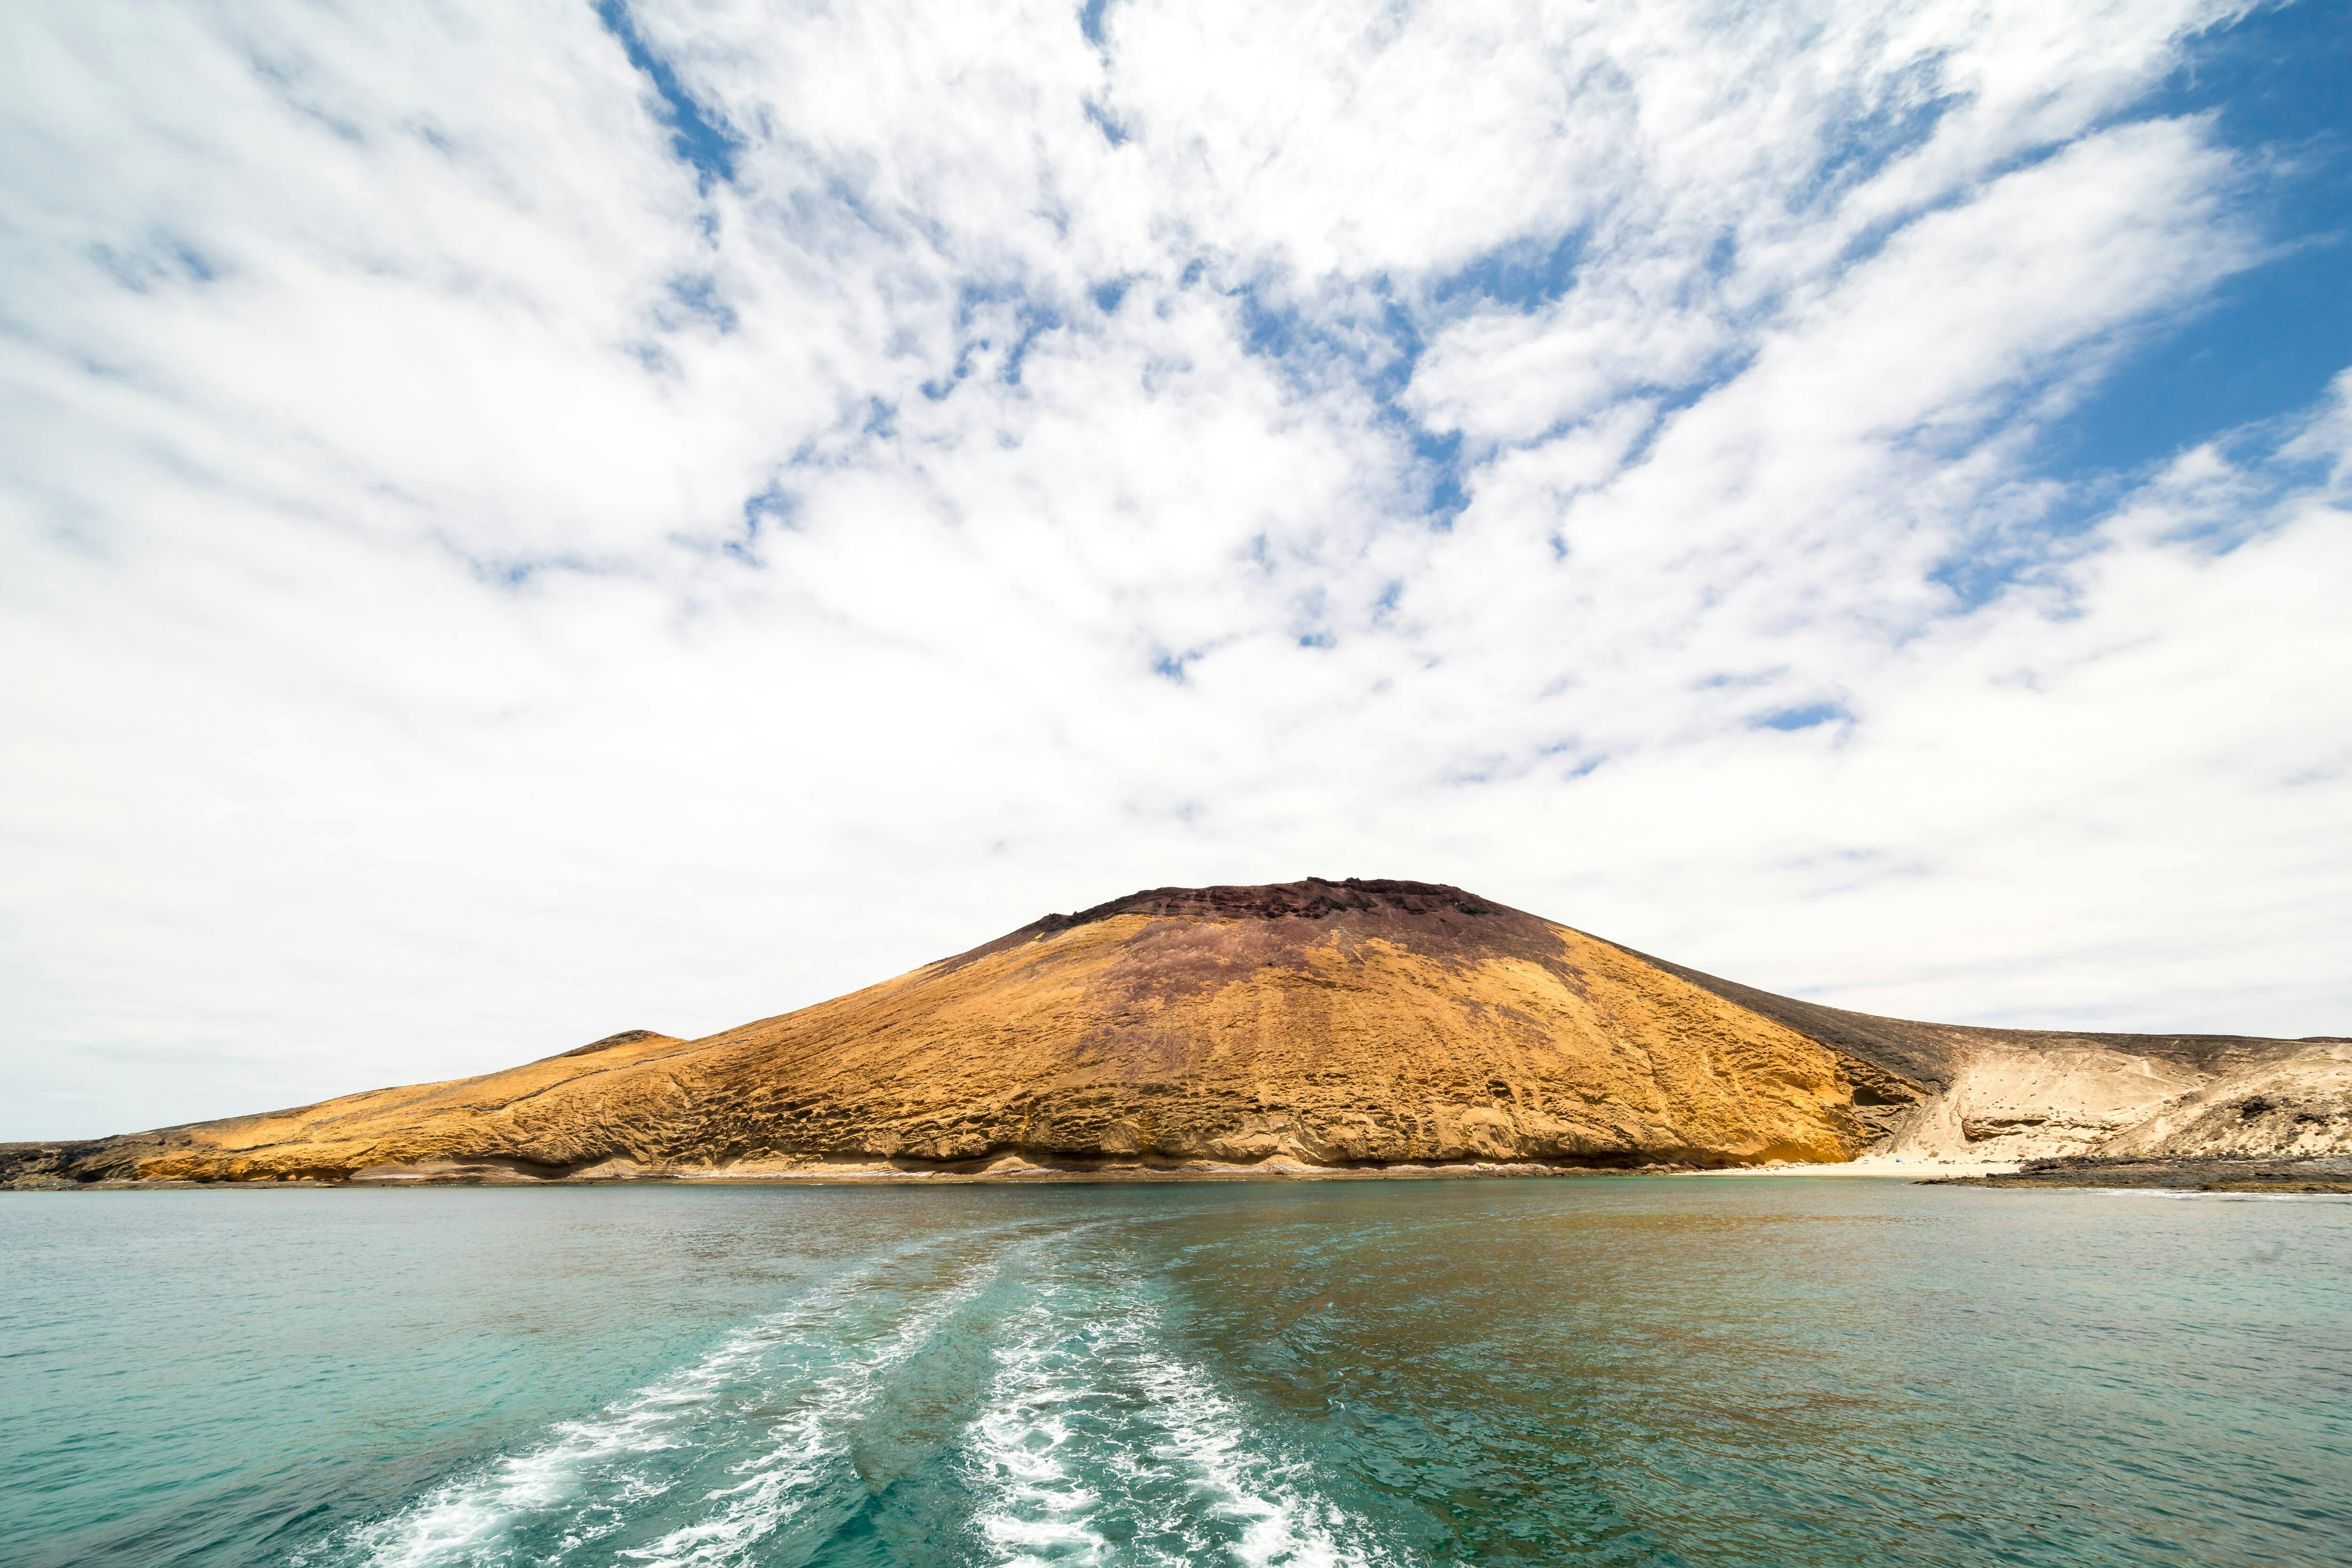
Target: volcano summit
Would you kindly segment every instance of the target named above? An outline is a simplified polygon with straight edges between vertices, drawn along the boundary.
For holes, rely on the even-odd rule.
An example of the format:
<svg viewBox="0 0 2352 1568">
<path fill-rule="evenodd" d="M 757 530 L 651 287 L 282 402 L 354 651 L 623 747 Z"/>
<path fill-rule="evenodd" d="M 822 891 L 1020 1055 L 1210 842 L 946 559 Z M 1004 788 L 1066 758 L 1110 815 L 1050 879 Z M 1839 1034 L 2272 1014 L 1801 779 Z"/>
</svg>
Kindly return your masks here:
<svg viewBox="0 0 2352 1568">
<path fill-rule="evenodd" d="M 2326 1154 L 2352 1151 L 2352 1042 L 2053 1033 L 1918 1024 L 1843 1012 L 1724 982 L 1444 885 L 1311 879 L 1272 886 L 1153 889 L 1031 925 L 861 992 L 693 1041 L 638 1029 L 483 1078 L 358 1093 L 302 1108 L 79 1142 L 0 1145 L 0 1183 L 59 1186 L 125 1180 L 222 1182 L 804 1174 L 866 1170 L 991 1173 L 1039 1168 L 1363 1168 L 1507 1162 L 1597 1167 L 1847 1161 L 1872 1151 L 1998 1159 L 2079 1152 Z"/>
</svg>

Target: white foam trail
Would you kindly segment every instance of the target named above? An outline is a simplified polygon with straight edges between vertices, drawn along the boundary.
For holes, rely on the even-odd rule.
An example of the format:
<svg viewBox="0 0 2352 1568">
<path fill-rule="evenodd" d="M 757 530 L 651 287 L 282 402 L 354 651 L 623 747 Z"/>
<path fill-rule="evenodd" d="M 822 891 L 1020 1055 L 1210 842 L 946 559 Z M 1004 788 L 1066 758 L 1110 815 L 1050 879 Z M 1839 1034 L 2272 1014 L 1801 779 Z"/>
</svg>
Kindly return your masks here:
<svg viewBox="0 0 2352 1568">
<path fill-rule="evenodd" d="M 690 1521 L 618 1558 L 648 1568 L 727 1568 L 792 1551 L 781 1530 L 829 1530 L 823 1505 L 852 1506 L 857 1490 L 847 1467 L 851 1433 L 875 1408 L 891 1370 L 918 1353 L 1001 1276 L 1007 1252 L 971 1264 L 950 1286 L 919 1295 L 879 1340 L 842 1340 L 892 1258 L 878 1258 L 727 1339 L 698 1362 L 648 1384 L 596 1416 L 554 1426 L 546 1440 L 434 1489 L 394 1515 L 327 1542 L 332 1561 L 381 1568 L 487 1568 L 528 1561 L 539 1568 L 572 1563 L 646 1516 L 644 1505 L 668 1495 L 664 1512 Z M 1204 1371 L 1166 1352 L 1164 1326 L 1131 1287 L 1095 1279 L 1048 1286 L 994 1352 L 997 1367 L 964 1436 L 965 1463 L 983 1500 L 971 1523 L 1003 1568 L 1107 1568 L 1115 1563 L 1251 1568 L 1363 1568 L 1380 1558 L 1362 1522 L 1317 1494 L 1306 1465 L 1271 1458 L 1252 1443 L 1249 1414 Z M 755 1440 L 757 1451 L 727 1468 L 728 1483 L 701 1492 L 698 1518 L 678 1488 Z M 769 1420 L 770 1397 L 790 1401 L 789 1413 Z"/>
<path fill-rule="evenodd" d="M 352 1540 L 369 1568 L 433 1568 L 438 1564 L 495 1562 L 505 1536 L 518 1521 L 568 1501 L 616 1462 L 688 1445 L 688 1421 L 757 1367 L 774 1342 L 817 1326 L 848 1291 L 873 1271 L 868 1268 L 831 1283 L 789 1309 L 737 1332 L 698 1362 L 635 1392 L 597 1417 L 556 1425 L 550 1440 L 522 1453 L 500 1458 L 488 1469 L 446 1484 L 401 1512 L 356 1532 Z M 562 1544 L 566 1551 L 618 1529 L 620 1507 L 657 1495 L 667 1488 L 643 1476 L 624 1473 L 607 1506 L 616 1517 L 577 1531 Z"/>
<path fill-rule="evenodd" d="M 676 1530 L 648 1548 L 623 1553 L 653 1568 L 711 1568 L 743 1561 L 751 1549 L 803 1510 L 814 1494 L 814 1487 L 843 1447 L 844 1428 L 858 1420 L 872 1401 L 878 1376 L 919 1350 L 956 1310 L 971 1300 L 996 1277 L 1000 1264 L 992 1262 L 927 1302 L 875 1351 L 832 1373 L 811 1390 L 802 1409 L 771 1430 L 775 1437 L 763 1453 L 732 1467 L 732 1473 L 747 1478 L 737 1485 L 708 1494 L 708 1501 L 725 1501 L 717 1514 Z"/>
<path fill-rule="evenodd" d="M 731 1335 L 700 1360 L 633 1393 L 595 1417 L 556 1425 L 548 1440 L 438 1487 L 399 1512 L 327 1542 L 332 1559 L 382 1568 L 486 1568 L 513 1558 L 515 1531 L 562 1508 L 570 1516 L 561 1542 L 533 1553 L 534 1564 L 553 1564 L 625 1527 L 640 1505 L 672 1489 L 677 1482 L 640 1468 L 650 1455 L 740 1438 L 740 1426 L 709 1433 L 697 1426 L 721 1415 L 724 1397 L 758 1389 L 771 1354 L 784 1345 L 811 1345 L 835 1361 L 849 1352 L 831 1344 L 853 1296 L 905 1257 L 929 1249 L 919 1243 L 852 1269 L 785 1309 Z M 698 1538 L 677 1531 L 643 1557 L 655 1563 L 720 1563 L 780 1523 L 793 1505 L 779 1496 L 800 1472 L 785 1456 L 815 1453 L 877 1371 L 900 1359 L 992 1276 L 999 1264 L 992 1261 L 978 1274 L 926 1304 L 870 1357 L 833 1373 L 814 1386 L 803 1408 L 768 1434 L 775 1438 L 762 1458 L 735 1469 L 753 1473 L 742 1485 L 711 1496 L 731 1500 Z"/>
<path fill-rule="evenodd" d="M 996 1352 L 1001 1369 L 964 1437 L 970 1467 L 987 1500 L 972 1520 L 1001 1568 L 1077 1568 L 1139 1560 L 1192 1568 L 1227 1559 L 1249 1568 L 1360 1568 L 1374 1561 L 1361 1522 L 1312 1492 L 1305 1465 L 1272 1460 L 1252 1447 L 1247 1414 L 1204 1372 L 1157 1350 L 1166 1333 L 1147 1305 L 1129 1299 L 1108 1312 L 1079 1310 L 1050 1295 L 1029 1317 L 1024 1336 Z M 1218 1542 L 1203 1526 L 1204 1518 L 1222 1521 L 1238 1539 Z M 1183 1548 L 1171 1555 L 1163 1543 L 1173 1539 Z M 1128 1528 L 1106 1530 L 1122 1513 Z"/>
<path fill-rule="evenodd" d="M 1003 1557 L 1004 1568 L 1048 1568 L 1056 1564 L 1090 1565 L 1106 1562 L 1111 1544 L 1091 1520 L 1100 1497 L 1075 1479 L 1066 1461 L 1075 1443 L 1067 1408 L 1096 1392 L 1088 1387 L 1071 1388 L 1064 1375 L 1067 1356 L 1047 1348 L 1051 1319 L 1033 1311 L 1026 1340 L 996 1351 L 1001 1370 L 987 1390 L 984 1409 L 967 1430 L 966 1442 L 993 1502 L 976 1516 L 974 1523 Z"/>
<path fill-rule="evenodd" d="M 1361 1551 L 1342 1544 L 1339 1536 L 1355 1523 L 1344 1511 L 1291 1484 L 1306 1467 L 1272 1462 L 1250 1450 L 1244 1414 L 1201 1370 L 1147 1351 L 1138 1361 L 1137 1376 L 1168 1436 L 1160 1452 L 1192 1468 L 1197 1493 L 1212 1514 L 1243 1522 L 1242 1540 L 1230 1550 L 1248 1568 L 1359 1568 L 1370 1560 Z"/>
</svg>

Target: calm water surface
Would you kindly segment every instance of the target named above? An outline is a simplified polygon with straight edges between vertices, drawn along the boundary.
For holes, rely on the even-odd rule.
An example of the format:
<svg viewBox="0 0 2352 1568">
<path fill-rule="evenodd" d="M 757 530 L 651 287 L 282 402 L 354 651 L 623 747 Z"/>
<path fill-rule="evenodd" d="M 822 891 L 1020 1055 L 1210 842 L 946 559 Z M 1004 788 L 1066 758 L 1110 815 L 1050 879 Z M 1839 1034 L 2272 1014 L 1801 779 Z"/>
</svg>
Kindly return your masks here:
<svg viewBox="0 0 2352 1568">
<path fill-rule="evenodd" d="M 1637 1179 L 1008 1188 L 687 1188 L 0 1194 L 0 1562 L 8 1564 L 2352 1564 L 2352 1201 L 1940 1190 L 1868 1181 Z"/>
</svg>

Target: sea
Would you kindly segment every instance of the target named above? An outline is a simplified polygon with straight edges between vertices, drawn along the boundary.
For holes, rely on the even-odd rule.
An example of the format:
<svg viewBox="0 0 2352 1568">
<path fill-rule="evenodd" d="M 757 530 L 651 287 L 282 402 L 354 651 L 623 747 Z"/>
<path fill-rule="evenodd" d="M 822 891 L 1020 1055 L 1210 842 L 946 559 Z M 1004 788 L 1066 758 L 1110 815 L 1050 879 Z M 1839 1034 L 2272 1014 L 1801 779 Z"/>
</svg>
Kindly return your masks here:
<svg viewBox="0 0 2352 1568">
<path fill-rule="evenodd" d="M 173 1565 L 862 1565 L 1818 1564 L 2352 1564 L 2352 1200 L 1925 1186 L 1898 1180 L 1631 1175 L 1564 1179 L 163 1191 L 0 1194 L 0 1563 Z"/>
</svg>

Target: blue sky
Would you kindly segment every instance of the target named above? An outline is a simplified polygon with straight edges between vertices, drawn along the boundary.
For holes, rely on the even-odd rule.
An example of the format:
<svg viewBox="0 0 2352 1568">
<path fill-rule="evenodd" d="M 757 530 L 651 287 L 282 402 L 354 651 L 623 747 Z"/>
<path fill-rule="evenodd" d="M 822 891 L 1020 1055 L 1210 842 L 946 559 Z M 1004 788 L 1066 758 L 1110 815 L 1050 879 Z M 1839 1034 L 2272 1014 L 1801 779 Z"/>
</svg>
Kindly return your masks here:
<svg viewBox="0 0 2352 1568">
<path fill-rule="evenodd" d="M 2082 407 L 2053 426 L 2047 461 L 2054 471 L 2131 469 L 2221 432 L 2296 413 L 2313 403 L 2352 360 L 2352 10 L 2339 5 L 2289 5 L 2250 14 L 2197 41 L 2143 113 L 2212 116 L 2216 138 L 2251 165 L 2250 205 L 2273 251 L 2265 260 L 2179 312 L 2171 330 L 2150 331 Z"/>
<path fill-rule="evenodd" d="M 95 1133 L 497 1067 L 631 1026 L 700 1034 L 875 981 L 1034 918 L 1150 885 L 1355 875 L 1443 879 L 1756 984 L 1906 1017 L 2126 1028 L 2352 1034 L 2352 545 L 2346 473 L 2352 445 L 2352 10 L 2344 4 L 1667 4 L 815 5 L 570 0 L 478 15 L 404 5 L 15 5 L 0 22 L 0 502 L 10 865 L 0 901 L 1 1137 Z"/>
</svg>

